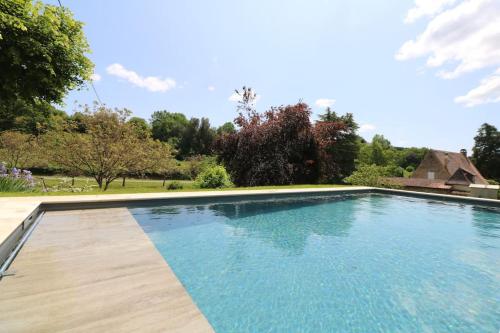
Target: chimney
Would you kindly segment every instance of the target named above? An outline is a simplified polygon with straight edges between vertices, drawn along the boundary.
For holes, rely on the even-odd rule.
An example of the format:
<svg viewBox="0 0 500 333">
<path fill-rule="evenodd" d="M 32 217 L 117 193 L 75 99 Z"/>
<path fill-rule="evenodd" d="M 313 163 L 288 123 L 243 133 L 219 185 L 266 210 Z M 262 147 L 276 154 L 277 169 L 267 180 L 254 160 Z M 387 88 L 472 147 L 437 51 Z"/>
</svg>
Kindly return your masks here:
<svg viewBox="0 0 500 333">
<path fill-rule="evenodd" d="M 461 149 L 460 152 L 467 160 L 467 150 L 465 149 Z"/>
</svg>

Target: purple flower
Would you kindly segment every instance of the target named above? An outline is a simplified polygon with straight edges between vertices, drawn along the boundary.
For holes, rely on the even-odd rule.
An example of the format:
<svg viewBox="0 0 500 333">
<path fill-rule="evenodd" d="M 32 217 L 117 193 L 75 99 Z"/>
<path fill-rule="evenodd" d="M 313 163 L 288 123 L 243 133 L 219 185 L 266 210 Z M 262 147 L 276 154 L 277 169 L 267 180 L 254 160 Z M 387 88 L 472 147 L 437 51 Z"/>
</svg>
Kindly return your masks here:
<svg viewBox="0 0 500 333">
<path fill-rule="evenodd" d="M 20 174 L 20 170 L 14 167 L 13 169 L 12 167 L 11 175 L 12 173 L 12 177 L 17 178 L 19 178 Z"/>
<path fill-rule="evenodd" d="M 27 170 L 22 170 L 21 177 L 25 179 L 31 187 L 34 186 L 34 180 L 31 171 Z"/>
<path fill-rule="evenodd" d="M 7 169 L 3 163 L 0 163 L 0 176 L 7 176 Z"/>
</svg>

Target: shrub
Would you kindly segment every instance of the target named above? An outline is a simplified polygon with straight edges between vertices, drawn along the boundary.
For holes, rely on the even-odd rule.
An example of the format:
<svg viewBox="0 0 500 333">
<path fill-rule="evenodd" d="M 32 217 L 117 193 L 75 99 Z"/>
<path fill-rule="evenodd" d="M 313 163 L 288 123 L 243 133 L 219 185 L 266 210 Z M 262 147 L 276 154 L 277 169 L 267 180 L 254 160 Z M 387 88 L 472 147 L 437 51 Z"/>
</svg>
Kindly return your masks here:
<svg viewBox="0 0 500 333">
<path fill-rule="evenodd" d="M 168 190 L 173 190 L 182 189 L 183 187 L 182 183 L 181 183 L 177 181 L 173 181 L 169 183 L 167 187 Z"/>
<path fill-rule="evenodd" d="M 378 187 L 382 186 L 382 181 L 383 177 L 387 176 L 387 168 L 379 166 L 373 164 L 371 165 L 362 165 L 350 176 L 344 179 L 345 182 L 353 185 Z"/>
<path fill-rule="evenodd" d="M 13 168 L 10 173 L 8 171 L 2 163 L 0 163 L 0 192 L 20 192 L 32 190 L 34 186 L 34 181 L 31 172 L 27 170 L 21 170 Z"/>
<path fill-rule="evenodd" d="M 393 164 L 386 167 L 386 174 L 387 176 L 396 177 L 403 177 L 404 175 L 405 169 L 404 169 L 401 167 Z"/>
<path fill-rule="evenodd" d="M 196 179 L 196 184 L 201 188 L 219 188 L 228 187 L 232 186 L 229 175 L 226 170 L 223 166 L 218 165 L 208 168 L 204 171 L 200 173 Z"/>
</svg>

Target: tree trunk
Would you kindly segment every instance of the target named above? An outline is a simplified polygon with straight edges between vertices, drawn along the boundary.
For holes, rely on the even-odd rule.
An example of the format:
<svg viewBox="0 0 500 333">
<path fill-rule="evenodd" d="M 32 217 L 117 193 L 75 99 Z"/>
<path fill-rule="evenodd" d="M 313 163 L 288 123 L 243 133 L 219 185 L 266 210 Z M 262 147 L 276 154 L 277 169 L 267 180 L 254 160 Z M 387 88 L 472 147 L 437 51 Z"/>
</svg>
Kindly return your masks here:
<svg viewBox="0 0 500 333">
<path fill-rule="evenodd" d="M 166 179 L 167 178 L 163 178 L 163 182 L 162 187 L 165 187 Z"/>
<path fill-rule="evenodd" d="M 122 187 L 125 187 L 126 181 L 126 177 L 124 174 L 122 177 Z"/>
<path fill-rule="evenodd" d="M 73 175 L 72 180 L 72 184 L 70 185 L 74 187 L 75 183 L 75 178 Z"/>
<path fill-rule="evenodd" d="M 111 182 L 107 181 L 106 180 L 103 191 L 106 191 L 108 188 L 110 183 Z"/>
</svg>

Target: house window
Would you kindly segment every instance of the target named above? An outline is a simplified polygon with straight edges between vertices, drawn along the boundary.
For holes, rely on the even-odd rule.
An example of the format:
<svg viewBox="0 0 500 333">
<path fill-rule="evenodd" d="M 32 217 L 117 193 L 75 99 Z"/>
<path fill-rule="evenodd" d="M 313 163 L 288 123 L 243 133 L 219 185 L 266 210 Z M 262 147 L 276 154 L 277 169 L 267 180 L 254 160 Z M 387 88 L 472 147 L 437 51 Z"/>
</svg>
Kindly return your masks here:
<svg viewBox="0 0 500 333">
<path fill-rule="evenodd" d="M 427 179 L 429 179 L 434 180 L 435 178 L 435 173 L 432 171 L 428 171 L 427 175 Z"/>
</svg>

